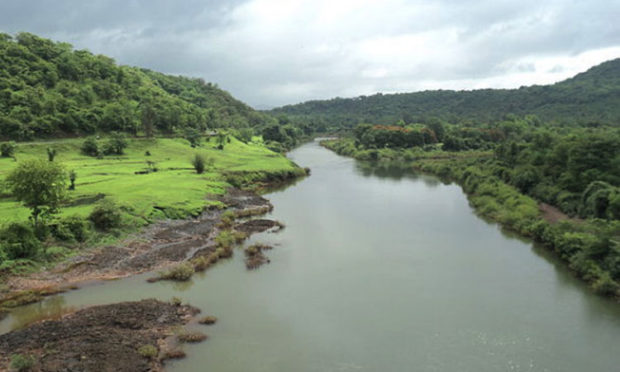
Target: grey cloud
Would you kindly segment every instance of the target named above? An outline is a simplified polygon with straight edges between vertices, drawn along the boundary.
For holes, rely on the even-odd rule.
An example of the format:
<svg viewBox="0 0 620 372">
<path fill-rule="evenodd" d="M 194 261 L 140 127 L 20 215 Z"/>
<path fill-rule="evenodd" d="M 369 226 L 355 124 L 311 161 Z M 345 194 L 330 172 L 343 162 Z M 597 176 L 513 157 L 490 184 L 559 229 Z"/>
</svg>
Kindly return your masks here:
<svg viewBox="0 0 620 372">
<path fill-rule="evenodd" d="M 587 2 L 526 0 L 522 1 L 460 1 L 386 0 L 377 2 L 333 1 L 320 0 L 308 1 L 260 0 L 233 1 L 201 0 L 172 1 L 108 0 L 75 1 L 67 0 L 25 0 L 0 3 L 0 30 L 7 32 L 28 31 L 111 56 L 121 63 L 142 66 L 169 73 L 197 76 L 213 81 L 250 104 L 275 106 L 311 99 L 370 94 L 379 91 L 394 91 L 441 87 L 461 80 L 468 84 L 506 82 L 510 74 L 558 74 L 570 70 L 559 62 L 540 71 L 536 69 L 536 60 L 549 57 L 571 57 L 590 50 L 620 46 L 619 1 L 591 1 Z"/>
</svg>

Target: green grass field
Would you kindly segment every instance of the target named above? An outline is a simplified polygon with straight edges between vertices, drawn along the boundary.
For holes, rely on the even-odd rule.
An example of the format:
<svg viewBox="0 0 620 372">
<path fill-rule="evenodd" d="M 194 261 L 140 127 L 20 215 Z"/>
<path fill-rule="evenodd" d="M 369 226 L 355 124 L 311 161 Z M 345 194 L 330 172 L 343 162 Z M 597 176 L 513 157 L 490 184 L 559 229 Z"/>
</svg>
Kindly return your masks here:
<svg viewBox="0 0 620 372">
<path fill-rule="evenodd" d="M 67 171 L 74 170 L 77 175 L 75 191 L 68 191 L 68 199 L 61 211 L 60 216 L 77 215 L 85 217 L 89 214 L 97 200 L 104 197 L 117 203 L 143 224 L 165 216 L 163 210 L 170 216 L 180 217 L 198 214 L 205 206 L 218 202 L 208 199 L 209 195 L 224 193 L 228 186 L 223 175 L 227 172 L 260 172 L 265 173 L 292 172 L 299 173 L 299 168 L 287 158 L 264 147 L 259 139 L 246 144 L 231 136 L 231 142 L 226 144 L 223 150 L 216 149 L 215 140 L 203 142 L 201 147 L 193 149 L 185 139 L 130 139 L 124 156 L 106 156 L 102 159 L 82 155 L 79 149 L 85 139 L 70 139 L 47 142 L 19 143 L 15 152 L 15 158 L 0 158 L 0 180 L 20 161 L 32 158 L 47 159 L 46 148 L 51 147 L 58 151 L 55 161 L 64 165 Z M 31 212 L 4 191 L 0 201 L 0 224 L 27 219 Z M 208 165 L 204 174 L 197 175 L 189 161 L 197 152 L 207 159 L 212 159 L 212 165 Z M 134 174 L 148 169 L 147 161 L 154 162 L 158 171 L 145 174 Z M 148 150 L 151 156 L 145 155 Z M 100 144 L 107 140 L 101 139 Z"/>
</svg>

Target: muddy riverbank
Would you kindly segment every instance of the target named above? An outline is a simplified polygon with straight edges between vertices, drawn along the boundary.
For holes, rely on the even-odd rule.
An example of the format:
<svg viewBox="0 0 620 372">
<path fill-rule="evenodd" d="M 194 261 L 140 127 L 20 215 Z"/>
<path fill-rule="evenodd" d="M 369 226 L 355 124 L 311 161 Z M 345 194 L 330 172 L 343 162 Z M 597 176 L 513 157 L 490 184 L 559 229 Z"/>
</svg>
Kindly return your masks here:
<svg viewBox="0 0 620 372">
<path fill-rule="evenodd" d="M 185 330 L 183 326 L 191 322 L 200 310 L 191 306 L 152 300 L 143 300 L 138 302 L 125 302 L 111 305 L 95 306 L 62 316 L 58 319 L 43 320 L 27 327 L 0 336 L 0 370 L 6 371 L 22 366 L 28 366 L 30 371 L 162 371 L 165 360 L 181 357 L 185 355 L 178 345 L 184 341 L 205 338 L 202 334 Z"/>
<path fill-rule="evenodd" d="M 24 276 L 14 276 L 7 279 L 0 293 L 0 308 L 39 301 L 45 296 L 77 288 L 82 284 L 94 281 L 118 279 L 150 271 L 163 270 L 176 264 L 200 257 L 209 257 L 218 249 L 217 236 L 224 228 L 238 231 L 245 236 L 273 228 L 278 229 L 283 226 L 278 222 L 266 219 L 254 218 L 270 211 L 274 208 L 268 200 L 254 193 L 237 189 L 230 189 L 227 194 L 219 198 L 228 208 L 207 210 L 198 217 L 190 220 L 165 220 L 154 224 L 142 232 L 126 239 L 119 244 L 95 248 L 84 252 L 48 270 Z M 228 210 L 228 217 L 224 216 Z"/>
</svg>

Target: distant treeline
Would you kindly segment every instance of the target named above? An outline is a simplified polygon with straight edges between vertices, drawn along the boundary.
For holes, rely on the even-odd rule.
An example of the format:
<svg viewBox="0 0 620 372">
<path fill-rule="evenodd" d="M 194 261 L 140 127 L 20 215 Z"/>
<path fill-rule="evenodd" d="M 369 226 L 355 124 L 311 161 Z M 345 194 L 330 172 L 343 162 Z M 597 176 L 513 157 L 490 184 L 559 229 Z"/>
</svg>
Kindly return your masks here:
<svg viewBox="0 0 620 372">
<path fill-rule="evenodd" d="M 417 123 L 425 123 L 434 118 L 453 123 L 459 123 L 472 126 L 482 123 L 493 123 L 504 119 L 509 114 L 520 116 L 533 114 L 546 122 L 568 125 L 577 124 L 595 126 L 603 124 L 616 125 L 620 122 L 620 58 L 600 64 L 575 77 L 553 85 L 524 87 L 517 89 L 490 89 L 467 91 L 456 91 L 442 90 L 395 94 L 379 94 L 346 99 L 340 98 L 313 101 L 281 107 L 270 111 L 273 115 L 286 115 L 298 123 L 311 126 L 317 130 L 335 130 L 343 128 L 351 129 L 360 123 L 373 123 L 387 125 L 392 125 L 401 120 L 406 124 Z"/>
</svg>

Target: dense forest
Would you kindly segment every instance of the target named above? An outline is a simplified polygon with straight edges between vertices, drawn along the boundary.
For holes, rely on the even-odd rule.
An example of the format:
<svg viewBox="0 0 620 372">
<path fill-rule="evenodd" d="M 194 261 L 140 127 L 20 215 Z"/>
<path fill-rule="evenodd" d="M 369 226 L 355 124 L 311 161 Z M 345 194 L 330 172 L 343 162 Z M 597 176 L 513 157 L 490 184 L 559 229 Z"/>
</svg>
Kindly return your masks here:
<svg viewBox="0 0 620 372">
<path fill-rule="evenodd" d="M 524 87 L 517 89 L 489 89 L 465 91 L 455 91 L 443 90 L 395 94 L 378 94 L 353 98 L 336 98 L 329 100 L 321 100 L 286 106 L 269 111 L 275 115 L 287 115 L 291 120 L 325 130 L 335 130 L 343 128 L 351 128 L 360 123 L 373 123 L 389 125 L 402 121 L 406 124 L 417 122 L 425 122 L 433 118 L 454 123 L 492 123 L 503 119 L 509 114 L 520 116 L 533 114 L 546 122 L 568 125 L 575 124 L 594 126 L 604 124 L 617 125 L 620 121 L 620 58 L 600 64 L 572 78 L 552 85 Z"/>
<path fill-rule="evenodd" d="M 44 39 L 28 33 L 19 33 L 14 37 L 8 34 L 0 34 L 0 138 L 22 141 L 36 138 L 77 136 L 103 132 L 119 131 L 135 135 L 171 134 L 182 133 L 189 128 L 200 130 L 211 128 L 238 128 L 261 127 L 276 121 L 269 116 L 256 111 L 233 97 L 213 84 L 200 79 L 170 76 L 140 68 L 117 65 L 113 59 L 102 55 L 95 55 L 85 50 L 74 50 L 70 44 Z"/>
</svg>

